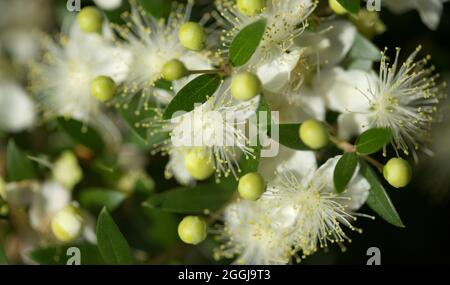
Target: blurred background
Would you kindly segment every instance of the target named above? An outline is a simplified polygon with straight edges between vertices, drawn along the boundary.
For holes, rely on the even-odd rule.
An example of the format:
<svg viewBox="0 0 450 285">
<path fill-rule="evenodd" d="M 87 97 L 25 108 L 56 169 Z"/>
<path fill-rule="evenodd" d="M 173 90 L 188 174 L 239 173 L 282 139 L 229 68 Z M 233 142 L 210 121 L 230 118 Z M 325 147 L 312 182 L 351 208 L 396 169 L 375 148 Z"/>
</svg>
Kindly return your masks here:
<svg viewBox="0 0 450 285">
<path fill-rule="evenodd" d="M 414 178 L 409 187 L 399 190 L 387 187 L 390 195 L 407 228 L 402 229 L 396 228 L 378 218 L 374 221 L 361 218 L 357 225 L 364 230 L 363 234 L 351 233 L 352 242 L 344 254 L 336 247 L 331 247 L 325 252 L 320 252 L 306 259 L 303 264 L 365 264 L 368 258 L 366 252 L 369 247 L 378 247 L 381 252 L 381 264 L 450 264 L 450 120 L 448 103 L 444 101 L 439 122 L 434 125 L 432 148 L 434 156 L 421 158 L 420 163 L 415 169 Z M 11 104 L 2 96 L 12 88 L 19 89 L 26 93 L 28 81 L 27 64 L 39 54 L 34 31 L 38 29 L 54 35 L 67 28 L 74 16 L 66 10 L 66 0 L 0 0 L 0 84 L 0 158 L 0 176 L 5 177 L 5 151 L 8 140 L 13 139 L 22 149 L 34 154 L 44 154 L 53 159 L 64 149 L 75 149 L 83 167 L 84 179 L 78 189 L 90 185 L 108 186 L 112 178 L 94 166 L 99 159 L 105 161 L 118 158 L 113 154 L 105 155 L 100 158 L 84 154 L 82 149 L 78 149 L 62 134 L 51 125 L 41 124 L 31 131 L 17 126 L 6 126 L 1 123 L 7 120 L 4 110 Z M 123 204 L 113 215 L 133 248 L 139 249 L 145 264 L 205 264 L 213 263 L 210 252 L 215 243 L 210 239 L 199 247 L 184 246 L 175 233 L 180 216 L 140 207 L 142 197 L 135 195 Z M 399 16 L 382 7 L 380 18 L 386 28 L 385 32 L 372 38 L 379 48 L 401 46 L 405 55 L 421 44 L 425 54 L 431 54 L 433 63 L 443 79 L 450 83 L 450 4 L 446 4 L 437 31 L 430 31 L 422 22 L 417 12 L 412 10 Z M 139 159 L 139 154 L 146 153 L 143 163 L 151 185 L 147 185 L 145 190 L 158 192 L 175 187 L 175 182 L 164 178 L 165 157 L 151 156 L 145 146 L 140 147 L 132 133 L 124 139 L 131 145 L 120 154 L 125 159 Z M 197 1 L 193 16 L 201 18 L 211 1 Z M 0 218 L 0 237 L 5 237 L 12 230 L 5 219 Z M 166 5 L 160 4 L 168 0 L 152 1 L 161 15 L 167 14 Z M 4 240 L 5 251 L 14 250 L 14 241 Z M 373 214 L 369 208 L 363 208 L 360 212 Z M 118 12 L 109 12 L 109 16 L 117 18 Z M 92 1 L 82 1 L 82 5 L 92 5 Z"/>
</svg>

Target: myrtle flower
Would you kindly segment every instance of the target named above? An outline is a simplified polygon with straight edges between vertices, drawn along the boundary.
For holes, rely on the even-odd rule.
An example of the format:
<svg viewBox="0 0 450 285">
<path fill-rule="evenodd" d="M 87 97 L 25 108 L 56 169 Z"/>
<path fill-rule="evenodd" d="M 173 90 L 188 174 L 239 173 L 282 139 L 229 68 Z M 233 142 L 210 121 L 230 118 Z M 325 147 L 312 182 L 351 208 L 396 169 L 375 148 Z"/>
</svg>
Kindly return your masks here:
<svg viewBox="0 0 450 285">
<path fill-rule="evenodd" d="M 208 50 L 197 52 L 190 51 L 183 47 L 179 41 L 178 34 L 180 27 L 190 19 L 191 10 L 193 5 L 193 1 L 188 1 L 186 7 L 180 4 L 176 7 L 167 20 L 159 19 L 155 18 L 147 11 L 133 0 L 130 0 L 131 12 L 125 12 L 122 16 L 127 24 L 122 26 L 118 25 L 113 25 L 113 27 L 124 41 L 119 43 L 132 54 L 132 69 L 125 80 L 122 97 L 119 101 L 119 105 L 126 105 L 136 96 L 140 96 L 138 110 L 142 108 L 148 108 L 152 99 L 156 99 L 157 103 L 164 104 L 169 103 L 173 96 L 173 94 L 157 87 L 156 83 L 161 77 L 163 65 L 173 59 L 177 59 L 184 63 L 187 69 L 194 70 L 198 70 L 211 69 L 213 61 L 211 54 Z M 206 23 L 207 15 L 204 20 L 199 22 L 202 24 Z M 173 84 L 179 86 L 178 81 Z M 189 81 L 182 80 L 183 84 Z"/>
<path fill-rule="evenodd" d="M 226 258 L 228 259 L 235 258 L 234 264 L 268 265 L 272 265 L 276 264 L 283 265 L 289 262 L 291 254 L 291 249 L 288 238 L 288 233 L 284 224 L 283 215 L 271 213 L 270 209 L 271 205 L 268 203 L 257 203 L 243 200 L 234 203 L 227 207 L 224 214 L 224 225 L 217 228 L 217 238 L 224 243 L 219 247 L 215 249 L 214 256 L 215 259 Z"/>
<path fill-rule="evenodd" d="M 67 189 L 72 190 L 76 184 L 80 182 L 83 176 L 83 174 L 76 157 L 72 152 L 68 151 L 61 154 L 61 155 L 53 165 L 52 172 L 53 180 L 59 183 Z"/>
<path fill-rule="evenodd" d="M 393 139 L 392 143 L 395 148 L 401 150 L 406 154 L 412 152 L 416 158 L 415 151 L 421 146 L 428 142 L 431 125 L 435 119 L 435 115 L 439 103 L 439 99 L 443 97 L 443 91 L 442 86 L 437 84 L 436 80 L 438 79 L 439 75 L 434 73 L 434 66 L 428 67 L 430 56 L 417 61 L 414 60 L 421 49 L 420 45 L 406 60 L 400 67 L 398 61 L 401 48 L 397 48 L 396 54 L 394 62 L 390 65 L 387 57 L 383 51 L 382 56 L 379 77 L 377 84 L 367 95 L 370 102 L 370 125 L 376 127 L 390 128 L 393 134 Z"/>
<path fill-rule="evenodd" d="M 250 140 L 245 131 L 245 125 L 250 117 L 254 115 L 259 105 L 260 97 L 257 96 L 247 101 L 236 101 L 230 94 L 230 86 L 229 81 L 225 81 L 219 88 L 217 92 L 204 103 L 196 107 L 192 111 L 168 120 L 163 120 L 156 118 L 152 118 L 142 124 L 153 129 L 152 134 L 163 132 L 170 132 L 170 138 L 160 144 L 156 150 L 171 155 L 166 174 L 169 178 L 174 174 L 186 185 L 190 177 L 182 164 L 184 155 L 191 149 L 200 148 L 205 150 L 215 169 L 218 177 L 232 175 L 237 177 L 240 170 L 238 162 L 240 154 L 246 157 L 253 156 L 252 149 L 249 145 Z"/>
<path fill-rule="evenodd" d="M 324 165 L 314 171 L 314 166 L 310 166 L 309 174 L 297 170 L 301 164 L 297 162 L 296 167 L 281 165 L 276 177 L 268 183 L 268 188 L 261 200 L 273 201 L 272 209 L 279 209 L 285 213 L 284 221 L 289 221 L 290 234 L 289 238 L 295 258 L 300 250 L 303 257 L 312 254 L 320 248 L 326 247 L 331 243 L 338 243 L 344 248 L 343 242 L 351 240 L 344 231 L 344 227 L 351 230 L 360 231 L 351 224 L 356 220 L 356 216 L 361 214 L 354 213 L 365 203 L 368 196 L 370 185 L 356 170 L 344 193 L 339 194 L 334 190 L 333 173 L 340 156 L 328 160 Z"/>
<path fill-rule="evenodd" d="M 90 82 L 100 75 L 109 76 L 118 84 L 124 80 L 128 70 L 129 55 L 126 51 L 113 47 L 110 41 L 97 34 L 89 34 L 81 32 L 77 25 L 73 25 L 72 29 L 68 37 L 63 36 L 59 44 L 48 37 L 42 38 L 42 45 L 46 51 L 42 61 L 33 63 L 31 67 L 32 84 L 30 89 L 35 93 L 44 117 L 51 118 L 62 116 L 90 123 L 96 121 L 101 115 L 102 104 L 90 94 Z"/>
</svg>

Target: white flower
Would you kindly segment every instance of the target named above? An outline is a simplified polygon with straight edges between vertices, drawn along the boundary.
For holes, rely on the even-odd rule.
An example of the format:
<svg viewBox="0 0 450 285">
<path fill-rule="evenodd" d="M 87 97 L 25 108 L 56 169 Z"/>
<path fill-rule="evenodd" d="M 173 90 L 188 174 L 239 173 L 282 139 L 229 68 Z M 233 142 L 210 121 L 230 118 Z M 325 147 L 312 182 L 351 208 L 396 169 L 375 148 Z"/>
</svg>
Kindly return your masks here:
<svg viewBox="0 0 450 285">
<path fill-rule="evenodd" d="M 35 105 L 26 92 L 16 83 L 7 81 L 0 80 L 0 130 L 11 132 L 18 132 L 30 128 L 34 125 L 36 114 Z"/>
<path fill-rule="evenodd" d="M 122 4 L 123 1 L 121 0 L 94 0 L 94 3 L 100 8 L 106 10 L 113 10 L 119 8 Z"/>
<path fill-rule="evenodd" d="M 73 25 L 71 32 L 68 38 L 63 37 L 61 46 L 49 38 L 43 39 L 43 45 L 46 50 L 44 61 L 33 64 L 32 69 L 32 89 L 36 94 L 46 117 L 64 116 L 86 122 L 95 121 L 101 112 L 101 105 L 90 93 L 90 82 L 99 75 L 110 76 L 118 85 L 124 80 L 129 68 L 129 56 L 127 52 L 121 49 L 113 47 L 109 41 L 96 34 L 89 34 L 81 32 L 77 25 Z"/>
<path fill-rule="evenodd" d="M 234 99 L 230 94 L 230 81 L 228 80 L 221 85 L 216 93 L 203 104 L 194 108 L 194 110 L 169 120 L 150 119 L 146 126 L 153 127 L 157 127 L 156 132 L 170 132 L 170 139 L 162 143 L 158 149 L 173 156 L 168 165 L 166 176 L 170 177 L 176 172 L 175 177 L 178 177 L 183 184 L 189 184 L 187 173 L 185 169 L 181 164 L 183 160 L 182 158 L 188 149 L 195 147 L 201 147 L 206 149 L 215 166 L 218 177 L 224 176 L 226 177 L 231 174 L 237 177 L 240 170 L 238 162 L 239 155 L 243 154 L 248 157 L 253 155 L 252 150 L 248 145 L 250 140 L 245 132 L 245 125 L 250 117 L 254 115 L 259 105 L 260 97 L 257 96 L 250 100 L 241 102 Z"/>
<path fill-rule="evenodd" d="M 388 1 L 383 1 L 382 3 L 395 13 L 403 13 L 413 9 L 416 9 L 419 13 L 422 20 L 427 26 L 430 30 L 436 30 L 439 24 L 443 9 L 443 4 L 449 0 L 390 0 Z"/>
<path fill-rule="evenodd" d="M 226 208 L 224 215 L 224 226 L 218 230 L 218 238 L 225 243 L 215 250 L 214 255 L 215 259 L 226 258 L 232 258 L 237 257 L 233 263 L 240 264 L 263 265 L 272 265 L 276 264 L 283 265 L 288 263 L 292 254 L 287 232 L 284 226 L 283 216 L 270 211 L 270 203 L 253 202 L 242 200 L 243 201 L 233 203 Z"/>
<path fill-rule="evenodd" d="M 120 102 L 126 106 L 133 98 L 139 96 L 139 104 L 138 109 L 148 107 L 152 99 L 156 99 L 158 103 L 167 104 L 171 101 L 173 95 L 163 90 L 156 87 L 155 84 L 161 77 L 162 68 L 164 64 L 173 59 L 177 59 L 183 62 L 188 70 L 211 69 L 212 63 L 212 55 L 210 51 L 195 52 L 185 49 L 180 43 L 178 39 L 178 32 L 181 25 L 189 20 L 193 4 L 190 0 L 185 8 L 180 4 L 173 12 L 166 21 L 155 18 L 151 15 L 142 7 L 137 5 L 135 1 L 131 1 L 131 12 L 124 12 L 124 18 L 127 24 L 123 26 L 113 25 L 113 27 L 126 42 L 121 43 L 132 55 L 131 69 L 124 84 L 123 97 Z M 180 79 L 182 83 L 174 82 L 178 89 L 187 82 L 186 79 Z"/>
<path fill-rule="evenodd" d="M 268 189 L 261 199 L 271 201 L 273 209 L 279 209 L 284 212 L 285 224 L 291 229 L 289 238 L 291 245 L 295 250 L 292 252 L 301 251 L 304 256 L 312 254 L 319 248 L 326 247 L 330 243 L 340 243 L 350 240 L 344 231 L 343 227 L 347 227 L 353 230 L 358 230 L 350 224 L 356 219 L 354 211 L 360 208 L 366 201 L 370 187 L 368 183 L 357 171 L 347 186 L 347 190 L 343 194 L 339 194 L 334 190 L 333 177 L 334 170 L 340 155 L 329 160 L 317 170 L 307 175 L 300 174 L 296 169 L 302 167 L 300 161 L 296 164 L 296 168 L 284 167 L 275 179 L 268 183 Z"/>
<path fill-rule="evenodd" d="M 67 189 L 72 190 L 75 185 L 81 181 L 83 174 L 76 157 L 72 152 L 66 151 L 60 156 L 53 166 L 52 173 L 54 181 L 59 183 Z"/>
</svg>

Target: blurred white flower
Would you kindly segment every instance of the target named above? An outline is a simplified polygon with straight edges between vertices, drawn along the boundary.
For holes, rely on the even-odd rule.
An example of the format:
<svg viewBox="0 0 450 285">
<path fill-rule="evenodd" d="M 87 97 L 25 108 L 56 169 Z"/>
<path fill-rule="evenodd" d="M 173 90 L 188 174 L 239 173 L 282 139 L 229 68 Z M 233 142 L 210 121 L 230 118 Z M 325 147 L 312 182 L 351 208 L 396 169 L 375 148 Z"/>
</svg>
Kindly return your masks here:
<svg viewBox="0 0 450 285">
<path fill-rule="evenodd" d="M 284 225 L 283 216 L 270 211 L 271 207 L 270 203 L 254 202 L 242 200 L 229 205 L 226 209 L 224 215 L 224 226 L 218 229 L 218 239 L 224 242 L 221 246 L 215 249 L 214 256 L 215 259 L 236 257 L 234 264 L 262 265 L 283 265 L 288 263 L 291 257 L 292 251 L 288 238 L 289 235 L 288 230 Z"/>
<path fill-rule="evenodd" d="M 447 0 L 390 0 L 388 1 L 383 1 L 382 3 L 395 13 L 399 14 L 415 9 L 417 10 L 423 22 L 428 28 L 435 31 L 438 27 L 442 13 L 444 3 L 449 1 Z"/>
<path fill-rule="evenodd" d="M 35 125 L 36 114 L 35 105 L 26 92 L 17 84 L 13 82 L 0 80 L 0 129 L 9 132 L 18 132 L 30 128 Z"/>
<path fill-rule="evenodd" d="M 80 182 L 83 176 L 82 170 L 79 165 L 76 157 L 71 151 L 67 151 L 61 154 L 61 155 L 53 165 L 52 174 L 54 181 L 59 183 L 63 186 L 70 191 L 76 184 Z"/>
<path fill-rule="evenodd" d="M 173 59 L 177 59 L 183 62 L 188 70 L 211 69 L 212 63 L 212 53 L 206 50 L 199 52 L 189 51 L 182 46 L 178 39 L 178 31 L 182 24 L 189 21 L 193 4 L 191 0 L 187 2 L 186 7 L 180 4 L 165 21 L 154 17 L 147 11 L 136 3 L 136 1 L 131 1 L 131 12 L 125 12 L 124 17 L 126 24 L 122 26 L 114 24 L 113 27 L 125 41 L 119 44 L 131 53 L 132 57 L 131 69 L 126 79 L 123 90 L 123 96 L 120 100 L 120 104 L 126 106 L 134 97 L 139 97 L 139 104 L 138 109 L 144 108 L 148 108 L 152 99 L 156 99 L 157 103 L 168 104 L 173 97 L 173 94 L 158 88 L 155 84 L 161 77 L 161 73 L 163 65 Z M 182 78 L 179 82 L 175 81 L 174 86 L 179 89 L 188 82 L 186 78 Z"/>
<path fill-rule="evenodd" d="M 32 66 L 31 72 L 32 78 L 32 90 L 36 95 L 46 117 L 64 116 L 86 122 L 95 121 L 97 116 L 101 115 L 101 104 L 90 94 L 90 82 L 99 75 L 110 76 L 118 85 L 124 80 L 127 74 L 129 66 L 129 54 L 122 49 L 113 47 L 111 43 L 100 35 L 83 33 L 75 23 L 68 38 L 62 37 L 60 45 L 48 37 L 41 40 L 46 52 L 42 62 L 35 62 Z"/>
<path fill-rule="evenodd" d="M 113 10 L 119 8 L 122 4 L 123 1 L 121 0 L 94 0 L 94 3 L 100 8 L 106 10 Z"/>
</svg>

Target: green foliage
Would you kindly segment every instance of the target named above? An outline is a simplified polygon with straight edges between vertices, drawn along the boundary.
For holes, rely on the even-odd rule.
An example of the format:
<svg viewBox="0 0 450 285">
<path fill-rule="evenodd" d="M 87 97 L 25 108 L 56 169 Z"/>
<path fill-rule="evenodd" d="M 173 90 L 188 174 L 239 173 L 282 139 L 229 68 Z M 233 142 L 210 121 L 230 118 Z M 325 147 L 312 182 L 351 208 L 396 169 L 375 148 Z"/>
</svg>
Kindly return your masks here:
<svg viewBox="0 0 450 285">
<path fill-rule="evenodd" d="M 372 154 L 382 149 L 385 145 L 389 143 L 392 137 L 392 133 L 390 129 L 379 128 L 375 128 L 366 131 L 359 136 L 356 142 L 356 149 L 359 154 Z"/>
<path fill-rule="evenodd" d="M 391 224 L 398 227 L 405 227 L 400 217 L 390 199 L 378 177 L 374 171 L 370 168 L 371 167 L 364 162 L 363 161 L 361 169 L 362 174 L 367 180 L 371 186 L 369 196 L 366 203 L 370 208 L 386 221 Z"/>
<path fill-rule="evenodd" d="M 278 142 L 285 146 L 295 150 L 310 150 L 310 148 L 305 145 L 301 140 L 299 134 L 300 123 L 293 123 L 289 124 L 280 124 L 278 125 L 279 129 L 279 137 Z"/>
<path fill-rule="evenodd" d="M 360 0 L 337 0 L 346 10 L 353 14 L 357 14 L 359 12 L 360 8 Z"/>
<path fill-rule="evenodd" d="M 57 120 L 59 127 L 76 143 L 84 146 L 96 152 L 101 152 L 105 146 L 102 138 L 95 129 L 85 123 L 72 119 L 68 119 L 60 117 Z"/>
<path fill-rule="evenodd" d="M 241 30 L 236 36 L 233 40 L 230 46 L 229 53 L 230 61 L 233 66 L 241 66 L 248 62 L 258 47 L 263 36 L 266 28 L 266 19 L 261 19 L 250 24 Z"/>
<path fill-rule="evenodd" d="M 350 181 L 353 176 L 358 164 L 358 155 L 353 152 L 347 152 L 341 157 L 336 165 L 333 176 L 334 181 L 335 189 L 338 193 L 342 193 L 346 188 L 347 185 Z"/>
<path fill-rule="evenodd" d="M 221 77 L 216 74 L 205 74 L 197 77 L 191 81 L 179 91 L 166 108 L 163 117 L 165 119 L 170 119 L 175 112 L 182 111 L 188 112 L 193 110 L 196 104 L 200 104 L 205 102 L 208 98 L 214 94 L 219 87 L 221 83 Z"/>
<path fill-rule="evenodd" d="M 101 212 L 98 218 L 97 225 L 97 236 L 98 248 L 103 259 L 109 264 L 116 265 L 120 264 L 125 265 L 129 265 L 134 263 L 132 255 L 131 250 L 126 240 L 113 220 L 111 216 L 105 207 Z"/>
<path fill-rule="evenodd" d="M 6 161 L 7 167 L 8 181 L 18 181 L 32 179 L 36 176 L 34 168 L 32 163 L 20 149 L 13 140 L 10 140 L 7 147 Z"/>
<path fill-rule="evenodd" d="M 104 207 L 109 211 L 114 211 L 118 207 L 119 207 L 126 197 L 124 193 L 117 191 L 107 189 L 95 188 L 87 188 L 80 191 L 78 198 L 78 200 L 82 206 L 88 209 L 96 210 L 100 210 Z"/>
<path fill-rule="evenodd" d="M 226 203 L 230 201 L 232 196 L 235 192 L 235 188 L 220 188 L 214 184 L 204 184 L 193 188 L 183 187 L 153 195 L 149 199 L 145 201 L 143 205 L 147 207 L 160 209 L 167 212 L 187 214 L 203 214 L 205 210 L 212 211 L 216 211 L 223 207 Z"/>
</svg>

